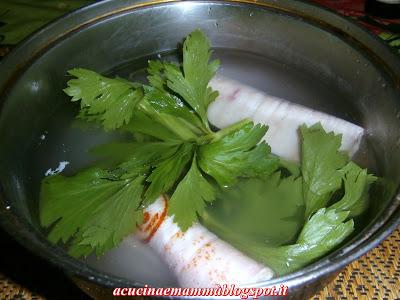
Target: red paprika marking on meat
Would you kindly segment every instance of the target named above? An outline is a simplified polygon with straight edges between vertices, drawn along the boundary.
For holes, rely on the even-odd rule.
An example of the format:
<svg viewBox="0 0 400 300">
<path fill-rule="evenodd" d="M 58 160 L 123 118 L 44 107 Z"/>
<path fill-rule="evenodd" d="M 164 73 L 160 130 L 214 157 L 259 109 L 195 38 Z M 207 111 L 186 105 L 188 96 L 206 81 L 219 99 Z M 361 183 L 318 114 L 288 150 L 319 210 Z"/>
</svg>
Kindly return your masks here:
<svg viewBox="0 0 400 300">
<path fill-rule="evenodd" d="M 151 229 L 149 236 L 143 241 L 146 243 L 148 243 L 155 234 L 163 222 L 167 214 L 168 208 L 168 202 L 165 196 L 162 196 L 164 204 L 164 208 L 160 216 L 159 217 L 157 213 L 154 218 L 153 217 L 151 223 L 153 223 Z M 154 219 L 154 223 L 153 221 Z"/>
</svg>

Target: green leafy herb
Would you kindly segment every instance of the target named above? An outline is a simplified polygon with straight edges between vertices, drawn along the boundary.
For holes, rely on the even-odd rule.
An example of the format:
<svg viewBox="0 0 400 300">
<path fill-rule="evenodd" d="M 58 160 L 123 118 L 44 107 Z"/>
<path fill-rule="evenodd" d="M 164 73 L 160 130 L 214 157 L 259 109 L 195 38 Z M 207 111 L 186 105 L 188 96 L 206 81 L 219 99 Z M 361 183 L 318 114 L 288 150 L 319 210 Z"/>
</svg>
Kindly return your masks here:
<svg viewBox="0 0 400 300">
<path fill-rule="evenodd" d="M 166 79 L 163 73 L 165 68 L 163 67 L 167 64 L 166 63 L 161 61 L 154 61 L 150 60 L 148 63 L 148 67 L 147 70 L 149 74 L 147 77 L 151 87 L 155 88 L 159 90 L 164 91 L 166 87 Z M 176 66 L 177 69 L 179 69 L 179 66 Z"/>
<path fill-rule="evenodd" d="M 277 172 L 268 177 L 262 178 L 253 178 L 240 181 L 234 186 L 219 193 L 217 200 L 214 205 L 208 207 L 206 213 L 202 215 L 204 223 L 212 230 L 220 228 L 225 228 L 223 238 L 227 239 L 226 233 L 230 235 L 227 241 L 236 240 L 241 240 L 250 243 L 261 241 L 268 245 L 280 245 L 294 241 L 304 221 L 304 206 L 302 192 L 302 179 L 292 177 L 282 178 L 280 172 Z"/>
<path fill-rule="evenodd" d="M 270 155 L 270 148 L 265 142 L 259 143 L 267 131 L 267 127 L 262 125 L 255 125 L 250 121 L 243 121 L 218 132 L 212 142 L 201 146 L 199 150 L 199 165 L 203 171 L 211 176 L 222 186 L 228 186 L 236 183 L 238 177 L 251 177 L 270 174 L 278 168 L 278 159 Z"/>
<path fill-rule="evenodd" d="M 180 146 L 180 145 L 171 144 L 159 142 L 149 142 L 145 143 L 144 142 L 140 143 L 131 143 L 136 146 L 132 153 L 127 157 L 125 161 L 121 163 L 118 167 L 122 168 L 128 175 L 137 174 L 150 173 L 149 171 L 151 167 L 155 167 L 161 163 L 169 160 L 175 153 L 175 156 Z"/>
<path fill-rule="evenodd" d="M 203 188 L 211 184 L 195 167 L 194 157 L 198 147 L 196 143 L 203 140 L 202 135 L 213 136 L 205 116 L 207 105 L 217 94 L 208 87 L 208 83 L 218 67 L 216 60 L 209 65 L 210 50 L 208 41 L 200 31 L 195 31 L 185 41 L 182 72 L 180 66 L 164 62 L 149 62 L 149 86 L 119 78 L 108 78 L 89 70 L 77 68 L 68 72 L 75 78 L 68 81 L 68 86 L 64 91 L 75 101 L 80 101 L 80 118 L 89 122 L 101 123 L 105 130 L 119 129 L 131 132 L 134 136 L 141 135 L 145 141 L 140 142 L 134 141 L 101 146 L 92 151 L 103 156 L 108 163 L 109 170 L 93 169 L 83 171 L 72 177 L 54 176 L 43 181 L 41 197 L 41 220 L 44 227 L 51 227 L 49 238 L 54 242 L 69 243 L 70 253 L 77 256 L 86 255 L 93 251 L 99 254 L 114 246 L 129 233 L 126 229 L 132 224 L 127 222 L 128 214 L 131 222 L 141 223 L 139 205 L 147 205 L 153 201 L 162 193 L 171 191 L 178 186 L 171 201 L 176 222 L 186 229 L 197 217 L 200 207 L 195 199 L 184 199 L 190 189 L 188 185 L 194 181 Z M 214 197 L 212 192 L 204 192 L 199 198 L 210 202 Z M 178 86 L 175 79 L 183 78 L 183 87 L 190 89 L 186 93 Z M 108 226 L 116 220 L 121 220 L 121 226 Z M 188 208 L 187 213 L 183 213 L 183 208 Z M 127 211 L 127 215 L 122 216 L 122 211 Z M 75 201 L 66 201 L 72 197 Z"/>
<path fill-rule="evenodd" d="M 206 204 L 205 202 L 212 202 L 215 198 L 215 190 L 211 183 L 203 177 L 197 165 L 196 158 L 194 158 L 191 167 L 186 175 L 177 187 L 172 197 L 169 202 L 169 207 L 168 214 L 174 216 L 174 220 L 184 232 L 197 220 L 197 216 L 202 214 L 205 208 Z"/>
<path fill-rule="evenodd" d="M 173 63 L 149 61 L 149 86 L 119 78 L 108 78 L 86 69 L 73 69 L 68 73 L 76 78 L 69 80 L 65 92 L 75 101 L 80 101 L 81 110 L 79 116 L 84 121 L 101 123 L 106 130 L 122 130 L 131 132 L 133 137 L 139 135 L 142 140 L 99 146 L 92 152 L 103 156 L 109 169 L 84 171 L 72 177 L 56 176 L 44 180 L 41 196 L 41 206 L 42 224 L 47 227 L 53 225 L 49 236 L 54 243 L 60 241 L 70 244 L 70 251 L 74 256 L 86 255 L 93 250 L 100 254 L 117 244 L 128 232 L 129 225 L 122 215 L 122 209 L 127 210 L 137 224 L 140 220 L 138 206 L 148 205 L 164 193 L 172 193 L 169 212 L 182 230 L 187 230 L 204 210 L 206 203 L 215 200 L 214 181 L 202 172 L 207 173 L 216 179 L 220 185 L 234 184 L 238 177 L 253 177 L 271 174 L 278 166 L 278 158 L 270 156 L 270 147 L 263 142 L 259 143 L 266 132 L 266 127 L 245 121 L 217 132 L 211 131 L 206 116 L 207 105 L 218 95 L 207 85 L 219 66 L 219 61 L 209 62 L 211 53 L 209 43 L 203 33 L 198 30 L 190 34 L 184 42 L 182 67 Z M 109 224 L 121 218 L 125 223 L 118 226 Z M 67 198 L 75 196 L 79 203 L 67 202 Z M 72 185 L 64 195 L 59 195 L 68 185 Z M 129 192 L 134 196 L 128 201 Z"/>
<path fill-rule="evenodd" d="M 4 44 L 16 44 L 34 31 L 38 29 L 54 19 L 63 15 L 69 11 L 94 2 L 94 0 L 70 0 L 66 1 L 50 0 L 2 0 L 0 3 L 0 23 L 4 23 L 0 28 L 0 42 Z"/>
<path fill-rule="evenodd" d="M 108 78 L 86 69 L 72 69 L 68 73 L 78 78 L 67 81 L 68 87 L 64 90 L 66 94 L 72 97 L 72 101 L 80 101 L 81 109 L 79 114 L 79 118 L 92 122 L 101 122 L 103 126 L 106 130 L 111 130 L 119 128 L 132 130 L 142 133 L 149 134 L 167 141 L 177 140 L 181 141 L 196 140 L 201 130 L 184 119 L 182 116 L 190 116 L 194 118 L 188 108 L 181 108 L 174 111 L 175 115 L 171 113 L 172 109 L 168 110 L 175 98 L 171 95 L 167 96 L 161 92 L 157 93 L 151 88 L 142 86 L 138 83 L 133 83 L 121 78 Z M 154 124 L 149 125 L 151 120 Z M 159 132 L 160 127 L 164 128 Z"/>
<path fill-rule="evenodd" d="M 187 37 L 183 45 L 183 69 L 182 71 L 171 65 L 165 65 L 165 75 L 167 79 L 167 84 L 170 89 L 181 96 L 198 114 L 204 123 L 208 128 L 208 123 L 206 115 L 207 106 L 217 97 L 218 93 L 208 87 L 208 83 L 215 74 L 219 66 L 219 61 L 215 60 L 209 63 L 211 54 L 210 47 L 208 40 L 200 30 L 196 30 Z"/>
<path fill-rule="evenodd" d="M 294 190 L 292 194 L 283 188 L 295 187 L 297 181 L 285 180 L 281 190 L 289 197 L 279 199 L 283 207 L 291 207 L 292 211 L 286 213 L 293 216 L 285 220 L 285 213 L 283 209 L 277 207 L 278 203 L 275 203 L 274 210 L 268 213 L 264 208 L 267 206 L 272 207 L 267 196 L 275 196 L 276 202 L 280 194 L 279 188 L 271 189 L 264 199 L 259 195 L 253 206 L 253 217 L 246 213 L 250 210 L 242 204 L 241 208 L 245 211 L 236 211 L 230 214 L 231 218 L 239 221 L 242 226 L 258 233 L 258 236 L 252 238 L 251 233 L 243 231 L 243 229 L 231 228 L 233 222 L 229 222 L 218 214 L 207 212 L 204 216 L 203 221 L 205 225 L 222 238 L 254 259 L 267 265 L 273 269 L 277 275 L 283 275 L 301 268 L 332 250 L 342 242 L 352 233 L 354 226 L 353 220 L 345 221 L 349 217 L 349 212 L 323 208 L 317 211 L 305 224 L 294 244 L 275 246 L 287 242 L 297 234 L 295 226 L 301 224 L 299 218 L 292 219 L 297 215 L 293 211 L 294 205 L 289 205 L 299 200 Z M 262 242 L 263 230 L 265 235 L 272 234 L 273 238 L 271 236 Z M 258 225 L 252 229 L 248 223 L 254 222 Z M 273 213 L 277 214 L 272 221 L 268 221 Z M 273 220 L 279 223 L 280 228 L 274 225 Z M 255 199 L 248 195 L 245 199 Z M 232 199 L 226 199 L 225 205 Z M 224 205 L 220 200 L 216 204 Z M 260 187 L 264 191 L 268 189 Z M 279 237 L 280 232 L 283 236 Z M 245 216 L 241 217 L 243 212 Z M 291 224 L 287 222 L 296 222 Z"/>
<path fill-rule="evenodd" d="M 55 223 L 52 227 L 49 236 L 49 240 L 55 243 L 59 241 L 66 243 L 72 238 L 80 242 L 74 245 L 72 253 L 79 253 L 89 248 L 99 255 L 120 243 L 123 237 L 135 230 L 136 225 L 142 222 L 142 213 L 140 209 L 143 177 L 139 176 L 134 179 L 110 180 L 108 172 L 94 168 L 79 173 L 72 177 L 65 177 L 61 175 L 57 175 L 44 179 L 41 190 L 40 219 L 43 226 L 49 226 Z"/>
<path fill-rule="evenodd" d="M 292 176 L 297 177 L 301 175 L 300 165 L 296 162 L 285 160 L 280 158 L 279 160 L 280 168 L 290 173 Z"/>
<path fill-rule="evenodd" d="M 341 144 L 341 135 L 336 135 L 332 132 L 327 134 L 319 123 L 311 127 L 301 126 L 300 130 L 302 138 L 302 164 L 301 169 L 304 183 L 304 197 L 306 205 L 306 216 L 310 216 L 314 212 L 323 207 L 325 207 L 333 193 L 341 187 L 342 179 L 342 174 L 339 170 L 347 163 L 348 159 L 346 155 L 338 151 Z"/>
<path fill-rule="evenodd" d="M 145 195 L 146 203 L 150 203 L 154 201 L 161 194 L 166 192 L 170 190 L 180 177 L 184 170 L 187 164 L 189 163 L 193 156 L 194 144 L 182 144 L 178 150 L 169 158 L 159 163 L 155 168 L 151 174 L 146 180 L 150 183 Z"/>
<path fill-rule="evenodd" d="M 72 101 L 81 101 L 81 109 L 80 117 L 84 119 L 100 121 L 103 123 L 105 129 L 110 130 L 118 128 L 129 122 L 136 107 L 143 97 L 143 92 L 141 88 L 123 79 L 119 78 L 111 79 L 100 75 L 92 71 L 84 69 L 78 68 L 67 71 L 71 75 L 77 77 L 77 79 L 71 79 L 68 83 L 68 88 L 64 89 L 65 93 L 72 97 Z"/>
<path fill-rule="evenodd" d="M 344 186 L 344 191 L 345 193 L 342 199 L 331 206 L 331 208 L 344 211 L 349 211 L 351 217 L 356 216 L 362 213 L 366 208 L 368 204 L 368 195 L 369 188 L 372 183 L 376 181 L 376 177 L 370 174 L 368 174 L 366 169 L 362 169 L 353 162 L 349 162 L 349 163 L 339 171 L 343 174 Z"/>
<path fill-rule="evenodd" d="M 303 140 L 302 145 L 302 159 L 300 169 L 293 163 L 281 161 L 280 166 L 294 175 L 284 178 L 278 172 L 266 178 L 252 179 L 238 183 L 235 187 L 224 191 L 219 196 L 215 206 L 209 208 L 202 216 L 204 224 L 222 238 L 255 259 L 273 268 L 277 275 L 282 275 L 298 269 L 312 262 L 334 249 L 350 235 L 354 228 L 354 222 L 350 217 L 356 216 L 363 212 L 368 204 L 368 189 L 376 178 L 352 162 L 347 163 L 348 157 L 338 151 L 341 143 L 341 136 L 325 132 L 319 123 L 309 128 L 305 126 L 300 127 Z M 344 196 L 339 200 L 333 194 L 340 191 Z M 306 220 L 304 224 L 303 209 L 303 203 L 306 207 Z M 329 202 L 334 203 L 326 209 Z M 302 228 L 300 233 L 295 229 Z"/>
<path fill-rule="evenodd" d="M 296 243 L 291 245 L 283 246 L 274 248 L 261 245 L 256 245 L 249 247 L 247 251 L 253 257 L 269 266 L 275 271 L 277 275 L 281 275 L 289 273 L 302 267 L 331 251 L 341 243 L 353 232 L 354 224 L 353 220 L 345 221 L 348 216 L 348 212 L 339 212 L 323 208 L 315 213 L 305 224 Z"/>
<path fill-rule="evenodd" d="M 155 121 L 150 117 L 144 113 L 140 111 L 136 111 L 134 114 L 132 119 L 129 123 L 122 127 L 122 129 L 130 132 L 134 134 L 139 133 L 149 136 L 151 136 L 159 140 L 169 143 L 180 143 L 182 135 L 177 134 L 171 130 L 167 127 Z"/>
<path fill-rule="evenodd" d="M 181 120 L 182 124 L 181 126 L 185 126 L 190 127 L 191 130 L 198 135 L 210 132 L 203 124 L 195 112 L 191 110 L 184 104 L 182 100 L 175 96 L 163 90 L 158 89 L 150 87 L 145 87 L 146 94 L 145 99 L 156 111 L 160 113 L 173 115 Z"/>
<path fill-rule="evenodd" d="M 215 60 L 210 62 L 211 52 L 209 42 L 201 31 L 196 30 L 187 37 L 183 45 L 183 60 L 181 65 L 159 61 L 150 61 L 148 68 L 148 84 L 131 82 L 121 78 L 108 78 L 89 70 L 77 68 L 68 72 L 75 77 L 68 81 L 65 91 L 75 101 L 80 101 L 79 119 L 100 124 L 106 130 L 121 130 L 130 133 L 131 140 L 96 147 L 92 152 L 104 158 L 95 167 L 84 170 L 71 177 L 57 175 L 43 179 L 40 200 L 40 218 L 42 226 L 50 228 L 49 239 L 54 243 L 65 243 L 73 256 L 85 256 L 93 252 L 99 255 L 118 244 L 142 222 L 142 210 L 165 192 L 173 196 L 169 200 L 169 213 L 182 230 L 187 230 L 200 216 L 207 226 L 252 257 L 268 264 L 279 274 L 291 271 L 312 261 L 333 249 L 353 231 L 353 221 L 347 218 L 360 214 L 368 203 L 368 188 L 375 178 L 353 163 L 348 163 L 348 158 L 339 152 L 341 137 L 324 131 L 320 123 L 311 127 L 302 126 L 302 166 L 284 161 L 270 154 L 270 148 L 262 139 L 269 128 L 244 120 L 217 132 L 211 130 L 206 115 L 207 107 L 219 94 L 208 86 L 220 63 Z M 341 191 L 344 196 L 337 202 L 332 195 Z M 218 197 L 216 206 L 205 208 Z M 334 202 L 331 207 L 326 208 L 330 202 Z M 282 172 L 275 172 L 280 167 Z"/>
<path fill-rule="evenodd" d="M 143 147 L 142 145 L 147 143 L 123 142 L 112 142 L 114 143 L 109 143 L 97 146 L 89 150 L 90 154 L 100 159 L 103 165 L 110 169 L 114 168 L 120 164 L 125 162 L 132 157 L 134 153 L 138 152 Z"/>
</svg>

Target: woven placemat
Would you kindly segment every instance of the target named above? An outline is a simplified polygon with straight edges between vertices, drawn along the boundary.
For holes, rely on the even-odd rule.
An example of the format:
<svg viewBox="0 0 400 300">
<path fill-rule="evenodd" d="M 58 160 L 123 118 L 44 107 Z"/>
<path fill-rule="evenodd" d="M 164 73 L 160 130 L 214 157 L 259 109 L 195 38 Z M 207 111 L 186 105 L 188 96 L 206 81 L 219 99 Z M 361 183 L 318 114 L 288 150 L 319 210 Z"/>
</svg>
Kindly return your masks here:
<svg viewBox="0 0 400 300">
<path fill-rule="evenodd" d="M 4 275 L 0 273 L 0 299 L 9 300 L 13 299 L 14 300 L 20 299 L 21 300 L 42 300 L 47 299 L 39 295 L 34 293 L 8 278 Z"/>
<path fill-rule="evenodd" d="M 366 299 L 371 300 L 396 299 L 400 299 L 400 226 L 393 234 L 378 246 L 347 267 L 324 289 L 312 298 L 313 300 L 328 299 Z"/>
<path fill-rule="evenodd" d="M 350 265 L 346 268 L 326 287 L 318 294 L 311 298 L 313 300 L 354 299 L 383 300 L 400 299 L 400 226 L 393 234 L 377 247 L 369 252 L 361 258 Z M 0 300 L 53 300 L 52 297 L 44 297 L 39 295 L 44 293 L 39 292 L 34 293 L 23 286 L 5 276 L 0 274 Z M 56 299 L 76 299 L 77 292 L 73 290 L 73 297 L 64 291 Z M 49 278 L 49 284 L 52 284 L 52 278 Z M 82 299 L 86 298 L 82 291 Z M 41 275 L 46 277 L 46 274 Z"/>
</svg>

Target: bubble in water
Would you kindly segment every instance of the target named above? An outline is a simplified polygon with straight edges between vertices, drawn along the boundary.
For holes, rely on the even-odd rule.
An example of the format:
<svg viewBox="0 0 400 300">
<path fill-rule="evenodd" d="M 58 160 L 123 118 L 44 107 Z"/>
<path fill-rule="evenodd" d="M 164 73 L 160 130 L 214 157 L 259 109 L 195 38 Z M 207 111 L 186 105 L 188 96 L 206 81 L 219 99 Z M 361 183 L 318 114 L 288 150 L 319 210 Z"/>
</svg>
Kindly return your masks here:
<svg viewBox="0 0 400 300">
<path fill-rule="evenodd" d="M 9 206 L 8 204 L 5 208 L 6 210 L 10 210 L 11 208 L 10 204 Z"/>
<path fill-rule="evenodd" d="M 251 17 L 255 14 L 253 12 L 250 12 L 249 16 Z"/>
<path fill-rule="evenodd" d="M 46 130 L 40 135 L 39 139 L 42 141 L 44 141 L 47 137 L 48 131 Z M 40 146 L 40 141 L 39 144 Z"/>
<path fill-rule="evenodd" d="M 212 7 L 208 7 L 208 13 L 210 16 L 211 12 Z"/>
<path fill-rule="evenodd" d="M 158 59 L 162 59 L 160 58 L 162 57 L 160 53 L 158 53 L 157 56 Z"/>
<path fill-rule="evenodd" d="M 396 115 L 396 118 L 400 119 L 400 111 L 398 111 Z"/>
<path fill-rule="evenodd" d="M 41 86 L 39 82 L 37 81 L 32 81 L 30 87 L 32 92 L 37 92 L 39 91 Z"/>
<path fill-rule="evenodd" d="M 381 88 L 386 88 L 387 86 L 386 82 L 385 84 L 384 82 L 381 86 L 383 87 Z"/>
</svg>

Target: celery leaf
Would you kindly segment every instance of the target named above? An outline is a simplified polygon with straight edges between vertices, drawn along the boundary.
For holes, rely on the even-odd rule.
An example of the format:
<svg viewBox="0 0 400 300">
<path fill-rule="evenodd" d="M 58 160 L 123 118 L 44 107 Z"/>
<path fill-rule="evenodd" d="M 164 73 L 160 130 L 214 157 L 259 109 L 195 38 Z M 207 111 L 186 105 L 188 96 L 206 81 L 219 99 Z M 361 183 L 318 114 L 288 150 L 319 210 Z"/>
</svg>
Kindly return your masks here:
<svg viewBox="0 0 400 300">
<path fill-rule="evenodd" d="M 332 132 L 326 133 L 319 122 L 310 127 L 304 125 L 300 127 L 302 142 L 301 170 L 304 184 L 303 189 L 306 206 L 306 215 L 307 217 L 319 209 L 326 206 L 333 193 L 341 187 L 342 179 L 342 175 L 339 170 L 347 163 L 348 159 L 346 155 L 338 151 L 341 144 L 341 135 L 336 135 Z"/>
<path fill-rule="evenodd" d="M 185 144 L 180 145 L 176 152 L 172 156 L 156 165 L 154 169 L 151 174 L 147 177 L 146 181 L 150 183 L 150 184 L 145 194 L 145 203 L 148 204 L 152 202 L 158 198 L 160 194 L 168 192 L 180 178 L 184 170 L 188 163 L 192 160 L 194 153 L 194 144 L 185 143 Z"/>
<path fill-rule="evenodd" d="M 182 231 L 186 231 L 197 220 L 198 216 L 202 214 L 206 206 L 206 202 L 212 202 L 215 198 L 215 190 L 211 183 L 206 179 L 203 176 L 198 168 L 196 160 L 194 157 L 191 167 L 185 176 L 180 182 L 172 196 L 169 202 L 169 207 L 168 214 L 174 216 L 174 221 L 178 224 Z"/>
<path fill-rule="evenodd" d="M 222 135 L 216 141 L 200 146 L 199 151 L 199 167 L 206 173 L 211 176 L 218 182 L 220 186 L 230 186 L 237 182 L 238 177 L 252 177 L 271 174 L 278 168 L 278 158 L 274 157 L 270 155 L 270 147 L 264 142 L 259 143 L 267 131 L 267 127 L 262 125 L 255 125 L 251 122 L 245 122 L 236 128 L 233 124 L 234 129 L 231 133 L 229 127 L 224 129 L 229 132 L 226 135 L 222 134 L 222 130 L 216 134 Z"/>
<path fill-rule="evenodd" d="M 367 173 L 367 169 L 363 169 L 354 163 L 350 162 L 339 171 L 343 174 L 344 188 L 344 194 L 343 198 L 329 207 L 331 208 L 344 211 L 349 211 L 351 217 L 356 216 L 362 213 L 368 207 L 369 189 L 371 184 L 376 181 L 377 177 Z"/>
<path fill-rule="evenodd" d="M 63 91 L 68 95 L 72 97 L 72 101 L 80 101 L 81 108 L 80 117 L 90 121 L 97 121 L 101 122 L 106 130 L 112 130 L 120 127 L 130 121 L 137 105 L 143 98 L 143 92 L 141 88 L 126 80 L 119 78 L 110 79 L 95 72 L 86 69 L 78 68 L 68 71 L 69 74 L 77 78 L 67 81 L 68 87 Z"/>
<path fill-rule="evenodd" d="M 167 84 L 170 89 L 182 97 L 193 109 L 200 117 L 204 124 L 208 126 L 208 122 L 206 112 L 208 105 L 217 98 L 218 92 L 212 90 L 208 85 L 209 82 L 216 72 L 219 66 L 219 60 L 209 62 L 211 54 L 209 42 L 203 33 L 199 30 L 195 30 L 185 39 L 183 46 L 183 71 L 171 65 L 165 65 L 165 75 L 167 79 Z"/>
<path fill-rule="evenodd" d="M 234 186 L 228 189 L 224 189 L 218 194 L 217 199 L 213 205 L 208 207 L 203 217 L 205 223 L 212 231 L 214 226 L 229 228 L 232 235 L 236 235 L 238 239 L 245 240 L 249 242 L 263 241 L 266 245 L 277 246 L 294 241 L 304 221 L 304 203 L 302 193 L 302 181 L 301 177 L 296 178 L 292 176 L 290 177 L 282 178 L 280 172 L 276 172 L 270 176 L 263 178 L 253 178 L 241 180 Z M 213 224 L 209 224 L 210 218 L 214 219 Z"/>
<path fill-rule="evenodd" d="M 67 243 L 72 241 L 70 249 L 88 246 L 99 255 L 119 244 L 124 236 L 135 230 L 136 225 L 141 223 L 142 215 L 140 207 L 144 176 L 120 180 L 111 180 L 108 172 L 94 168 L 83 171 L 72 177 L 57 175 L 46 178 L 41 186 L 40 219 L 42 226 L 50 227 L 49 240 L 54 243 L 60 242 Z M 79 239 L 79 244 L 73 242 Z"/>
</svg>

